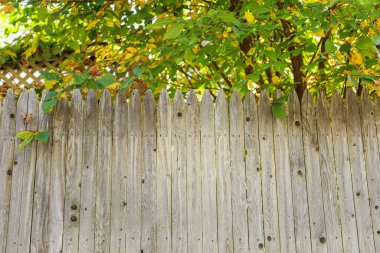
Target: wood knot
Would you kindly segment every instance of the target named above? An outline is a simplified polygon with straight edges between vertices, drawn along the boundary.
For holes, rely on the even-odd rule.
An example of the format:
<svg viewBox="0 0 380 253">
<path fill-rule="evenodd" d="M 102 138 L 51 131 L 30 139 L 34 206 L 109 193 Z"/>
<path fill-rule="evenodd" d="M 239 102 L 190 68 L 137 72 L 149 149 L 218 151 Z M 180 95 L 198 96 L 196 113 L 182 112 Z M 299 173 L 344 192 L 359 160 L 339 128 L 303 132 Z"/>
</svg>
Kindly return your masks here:
<svg viewBox="0 0 380 253">
<path fill-rule="evenodd" d="M 71 210 L 77 210 L 77 205 L 76 204 L 72 204 L 71 206 Z"/>
<path fill-rule="evenodd" d="M 296 120 L 298 121 L 295 121 L 295 125 L 298 126 L 300 126 L 300 121 Z"/>
<path fill-rule="evenodd" d="M 250 121 L 250 117 L 246 117 L 246 120 L 247 122 Z"/>
<path fill-rule="evenodd" d="M 326 238 L 324 237 L 320 237 L 319 239 L 322 244 L 326 242 Z"/>
<path fill-rule="evenodd" d="M 259 243 L 258 247 L 261 249 L 263 249 L 263 247 L 264 247 L 262 243 Z"/>
<path fill-rule="evenodd" d="M 70 219 L 72 222 L 76 222 L 77 221 L 77 217 L 74 215 L 73 216 L 72 215 Z"/>
<path fill-rule="evenodd" d="M 182 112 L 178 112 L 177 115 L 178 117 L 182 117 Z"/>
<path fill-rule="evenodd" d="M 7 171 L 7 175 L 11 176 L 12 174 L 12 170 L 10 169 L 8 170 Z"/>
<path fill-rule="evenodd" d="M 15 118 L 15 114 L 11 113 L 10 116 L 10 118 Z"/>
</svg>

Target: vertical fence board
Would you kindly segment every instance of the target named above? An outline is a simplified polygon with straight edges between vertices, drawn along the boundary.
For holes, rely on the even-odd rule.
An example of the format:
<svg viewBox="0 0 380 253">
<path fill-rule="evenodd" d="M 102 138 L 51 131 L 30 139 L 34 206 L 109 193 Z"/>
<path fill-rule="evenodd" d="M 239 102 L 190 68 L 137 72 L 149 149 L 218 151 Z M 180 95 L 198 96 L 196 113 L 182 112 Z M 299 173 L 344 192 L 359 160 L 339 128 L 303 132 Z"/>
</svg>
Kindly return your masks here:
<svg viewBox="0 0 380 253">
<path fill-rule="evenodd" d="M 288 140 L 288 131 L 286 121 L 286 119 L 282 120 L 277 118 L 273 118 L 274 144 L 274 151 L 276 172 L 278 204 L 280 241 L 281 252 L 296 252 L 294 228 L 293 211 L 291 176 L 289 157 Z M 276 94 L 276 98 L 281 97 L 281 93 L 277 90 Z"/>
<path fill-rule="evenodd" d="M 7 243 L 6 252 L 17 252 L 18 246 L 22 246 L 19 236 L 20 219 L 21 211 L 23 187 L 23 170 L 26 165 L 27 161 L 25 157 L 25 149 L 19 149 L 20 139 L 16 139 L 14 149 L 14 164 L 12 172 L 12 179 L 11 194 L 8 227 Z M 19 98 L 17 105 L 16 122 L 16 133 L 26 130 L 26 126 L 24 123 L 24 118 L 27 114 L 28 106 L 28 92 L 24 91 Z"/>
<path fill-rule="evenodd" d="M 332 130 L 333 152 L 337 178 L 336 177 L 339 198 L 340 216 L 342 231 L 343 250 L 349 252 L 359 252 L 358 238 L 356 225 L 355 210 L 351 177 L 351 171 L 350 158 L 348 153 L 347 134 L 346 127 L 347 121 L 345 115 L 345 110 L 343 106 L 343 102 L 337 91 L 335 91 L 332 98 L 331 105 L 330 117 L 332 125 L 331 130 Z"/>
<path fill-rule="evenodd" d="M 366 167 L 368 187 L 369 191 L 370 209 L 372 220 L 372 224 L 374 233 L 375 243 L 376 252 L 380 252 L 380 213 L 379 209 L 380 203 L 380 156 L 378 144 L 377 139 L 376 127 L 374 118 L 375 110 L 374 104 L 372 102 L 367 91 L 365 89 L 362 94 L 361 109 L 361 113 L 362 135 L 364 155 Z"/>
<path fill-rule="evenodd" d="M 231 178 L 231 165 L 229 135 L 229 114 L 227 101 L 224 92 L 220 91 L 218 93 L 215 105 L 215 139 L 216 146 L 217 190 L 218 228 L 218 244 L 219 252 L 226 253 L 233 252 L 232 223 L 232 219 Z"/>
<path fill-rule="evenodd" d="M 378 145 L 380 148 L 380 97 L 378 97 L 376 98 L 375 107 L 375 123 L 377 131 L 377 135 Z"/>
<path fill-rule="evenodd" d="M 186 164 L 186 139 L 185 116 L 186 113 L 181 91 L 177 90 L 172 105 L 172 128 L 171 137 L 172 153 L 171 157 L 172 161 L 172 252 L 187 252 L 187 207 L 186 184 L 186 173 L 187 169 Z"/>
<path fill-rule="evenodd" d="M 329 109 L 326 98 L 322 92 L 318 97 L 316 107 L 317 129 L 319 148 L 319 155 L 322 187 L 324 208 L 326 227 L 326 233 L 328 248 L 329 252 L 343 252 L 341 229 L 340 225 L 341 223 L 339 213 L 339 208 L 336 181 L 337 183 L 336 173 L 334 163 L 333 149 L 331 127 L 329 116 Z"/>
<path fill-rule="evenodd" d="M 110 208 L 111 188 L 111 184 L 112 138 L 112 106 L 109 90 L 104 90 L 100 103 L 99 110 L 98 141 L 97 158 L 98 160 L 96 174 L 96 212 L 95 235 L 95 252 L 110 252 Z"/>
<path fill-rule="evenodd" d="M 144 253 L 155 253 L 157 250 L 157 223 L 156 200 L 156 152 L 156 135 L 155 118 L 156 120 L 155 103 L 154 98 L 151 91 L 149 89 L 145 97 L 143 107 L 143 119 L 142 124 L 143 124 L 142 147 L 143 152 L 142 157 L 142 222 L 141 248 Z"/>
<path fill-rule="evenodd" d="M 186 123 L 186 130 L 187 138 L 186 142 L 187 158 L 187 199 L 188 207 L 187 205 L 188 217 L 188 252 L 202 252 L 202 225 L 201 192 L 201 172 L 200 149 L 200 126 L 199 115 L 200 117 L 198 102 L 195 92 L 192 89 L 187 100 Z"/>
<path fill-rule="evenodd" d="M 229 118 L 230 130 L 230 141 L 231 163 L 232 209 L 233 219 L 233 234 L 234 252 L 248 252 L 248 230 L 247 217 L 246 180 L 244 158 L 244 136 L 243 113 L 243 105 L 238 93 L 239 92 L 235 90 L 231 98 Z"/>
<path fill-rule="evenodd" d="M 82 150 L 83 128 L 83 120 L 82 97 L 79 90 L 75 90 L 73 94 L 69 114 L 70 112 L 70 117 L 68 120 L 68 139 L 66 169 L 66 180 L 64 216 L 63 252 L 78 252 L 79 248 L 79 232 L 80 196 L 82 162 Z"/>
<path fill-rule="evenodd" d="M 127 206 L 126 229 L 126 252 L 140 253 L 141 225 L 141 151 L 142 147 L 141 138 L 141 104 L 138 92 L 134 90 L 131 95 L 128 110 L 128 146 L 127 151 L 128 157 L 127 180 Z"/>
<path fill-rule="evenodd" d="M 8 219 L 10 204 L 11 185 L 12 179 L 14 155 L 14 148 L 18 148 L 15 144 L 16 124 L 16 103 L 13 91 L 9 89 L 3 102 L 2 107 L 0 139 L 0 200 L 0 252 L 5 252 L 8 226 Z"/>
<path fill-rule="evenodd" d="M 171 253 L 171 151 L 170 147 L 171 141 L 171 107 L 169 98 L 166 90 L 161 93 L 158 101 L 157 120 L 157 253 Z"/>
<path fill-rule="evenodd" d="M 297 95 L 294 90 L 290 92 L 288 100 L 288 106 L 289 114 L 287 122 L 288 128 L 288 142 L 291 178 L 292 189 L 293 209 L 294 222 L 296 245 L 296 252 L 300 253 L 305 252 L 311 252 L 310 229 L 308 199 L 306 181 L 306 176 L 302 134 L 300 104 Z"/>
<path fill-rule="evenodd" d="M 280 251 L 280 242 L 279 233 L 278 214 L 276 182 L 275 164 L 273 150 L 273 137 L 272 114 L 268 96 L 265 91 L 261 96 L 258 104 L 259 126 L 260 134 L 259 139 L 261 163 L 262 179 L 263 208 L 264 218 L 265 244 L 265 249 L 270 252 L 276 252 Z"/>
<path fill-rule="evenodd" d="M 86 126 L 86 131 L 83 132 L 83 156 L 82 160 L 83 162 L 81 182 L 81 195 L 80 214 L 79 249 L 80 252 L 95 252 L 95 238 L 96 204 L 96 186 L 97 154 L 97 142 L 98 120 L 98 102 L 93 90 L 90 90 L 87 95 L 86 103 L 84 109 L 83 121 Z"/>
<path fill-rule="evenodd" d="M 125 96 L 121 95 L 117 95 L 116 98 L 114 110 L 113 131 L 113 137 L 112 154 L 113 154 L 111 175 L 112 173 L 111 196 L 111 217 L 110 252 L 124 252 L 126 248 L 126 240 L 125 236 L 126 230 L 126 193 L 127 169 L 126 171 L 127 163 L 127 147 L 128 143 L 127 132 L 127 105 Z"/>
<path fill-rule="evenodd" d="M 250 93 L 247 96 L 244 102 L 244 123 L 245 121 L 244 129 L 245 149 L 247 188 L 248 221 L 249 235 L 249 246 L 251 251 L 256 252 L 264 251 L 264 226 L 262 204 L 262 193 L 261 189 L 262 183 L 262 179 L 260 167 L 259 136 L 257 105 L 254 95 Z"/>
<path fill-rule="evenodd" d="M 360 119 L 360 107 L 358 102 L 352 89 L 347 90 L 346 106 L 347 128 L 348 143 L 352 173 L 352 178 L 356 215 L 360 252 L 375 252 L 374 237 L 372 227 L 370 210 L 369 205 L 369 199 L 364 157 Z"/>
<path fill-rule="evenodd" d="M 47 144 L 40 142 L 37 143 L 37 158 L 36 165 L 35 186 L 34 193 L 33 216 L 31 238 L 31 245 L 30 250 L 32 253 L 43 252 L 47 252 L 48 246 L 48 220 L 50 181 L 50 173 L 52 144 L 51 123 L 51 118 L 50 114 L 45 114 L 42 109 L 42 106 L 46 92 L 45 90 L 42 97 L 39 105 L 38 128 L 39 131 L 49 131 L 49 140 Z"/>
<path fill-rule="evenodd" d="M 302 101 L 302 119 L 303 141 L 305 161 L 307 186 L 311 232 L 312 250 L 318 252 L 327 252 L 325 221 L 323 205 L 323 196 L 321 186 L 321 180 L 319 162 L 319 150 L 317 134 L 315 111 L 315 106 L 313 102 L 313 99 L 309 91 L 305 91 Z"/>
<path fill-rule="evenodd" d="M 68 103 L 66 99 L 62 99 L 58 103 L 53 114 L 52 122 L 53 142 L 51 164 L 50 192 L 48 233 L 49 235 L 48 252 L 58 252 L 62 250 L 62 243 L 64 211 L 65 183 L 66 156 L 67 138 L 67 130 L 68 108 Z"/>
<path fill-rule="evenodd" d="M 209 91 L 207 89 L 202 97 L 201 106 L 201 154 L 202 176 L 202 219 L 203 241 L 203 252 L 218 252 L 217 237 L 217 219 L 216 186 L 215 153 L 215 140 L 214 108 L 213 99 Z"/>
</svg>

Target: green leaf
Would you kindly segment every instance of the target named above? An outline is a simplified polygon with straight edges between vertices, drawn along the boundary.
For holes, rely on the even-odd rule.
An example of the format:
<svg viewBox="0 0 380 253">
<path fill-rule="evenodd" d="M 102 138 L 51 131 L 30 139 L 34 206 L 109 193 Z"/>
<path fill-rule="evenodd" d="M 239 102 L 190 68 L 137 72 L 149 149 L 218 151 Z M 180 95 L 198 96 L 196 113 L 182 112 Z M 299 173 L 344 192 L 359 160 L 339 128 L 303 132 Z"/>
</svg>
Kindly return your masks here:
<svg viewBox="0 0 380 253">
<path fill-rule="evenodd" d="M 138 77 L 134 76 L 122 82 L 120 87 L 119 88 L 118 92 L 121 93 L 122 93 L 127 90 L 130 86 L 137 78 Z"/>
<path fill-rule="evenodd" d="M 105 88 L 112 84 L 116 81 L 113 75 L 108 73 L 108 74 L 105 75 L 99 79 L 94 82 L 99 86 L 101 87 L 99 88 Z"/>
<path fill-rule="evenodd" d="M 54 98 L 50 100 L 45 100 L 45 101 L 42 105 L 43 112 L 46 114 L 52 111 L 55 105 L 57 104 L 58 100 L 57 98 Z"/>
<path fill-rule="evenodd" d="M 35 133 L 31 131 L 23 131 L 21 132 L 20 132 L 16 134 L 16 138 L 18 138 L 22 140 L 24 140 L 28 138 L 29 137 Z"/>
<path fill-rule="evenodd" d="M 19 149 L 23 149 L 25 147 L 34 139 L 34 135 L 31 135 L 18 145 Z"/>
<path fill-rule="evenodd" d="M 360 50 L 372 50 L 374 45 L 374 41 L 370 38 L 366 37 L 363 37 L 359 38 L 356 44 L 356 47 Z"/>
<path fill-rule="evenodd" d="M 40 73 L 41 77 L 47 80 L 58 80 L 56 81 L 60 80 L 60 79 L 59 75 L 53 72 L 44 71 L 40 71 Z"/>
<path fill-rule="evenodd" d="M 285 105 L 284 107 L 284 102 L 275 102 L 273 103 L 272 104 L 272 112 L 275 117 L 281 120 L 283 120 L 285 118 L 286 114 Z"/>
<path fill-rule="evenodd" d="M 58 95 L 59 93 L 56 91 L 50 91 L 45 95 L 44 99 L 45 101 L 50 100 L 54 97 Z"/>
<path fill-rule="evenodd" d="M 165 34 L 163 39 L 165 40 L 174 39 L 178 38 L 180 35 L 184 26 L 184 24 L 180 23 L 172 23 L 167 30 Z"/>
<path fill-rule="evenodd" d="M 35 133 L 34 139 L 38 141 L 45 142 L 43 143 L 47 143 L 49 138 L 49 132 L 47 131 L 41 131 L 43 132 L 39 132 Z"/>
<path fill-rule="evenodd" d="M 335 49 L 333 42 L 329 39 L 330 40 L 327 40 L 325 44 L 325 48 L 327 53 L 330 54 L 334 53 Z"/>
<path fill-rule="evenodd" d="M 75 74 L 74 72 L 73 77 L 73 82 L 74 80 L 73 84 L 76 85 L 78 85 L 83 84 L 88 76 L 89 75 L 83 74 Z"/>
</svg>

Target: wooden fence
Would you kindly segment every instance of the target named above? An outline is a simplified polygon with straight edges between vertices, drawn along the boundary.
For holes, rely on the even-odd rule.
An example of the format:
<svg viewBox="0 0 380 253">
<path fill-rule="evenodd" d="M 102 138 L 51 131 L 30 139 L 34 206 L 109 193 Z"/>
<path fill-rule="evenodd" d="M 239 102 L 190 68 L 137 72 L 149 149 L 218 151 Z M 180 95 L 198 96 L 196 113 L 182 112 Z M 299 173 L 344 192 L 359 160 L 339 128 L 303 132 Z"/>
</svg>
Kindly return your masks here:
<svg viewBox="0 0 380 253">
<path fill-rule="evenodd" d="M 80 92 L 75 91 L 71 102 L 61 100 L 52 116 L 43 114 L 34 91 L 23 92 L 17 102 L 9 89 L 7 95 L 0 107 L 0 252 L 130 252 L 134 253 L 161 252 L 206 252 L 333 252 L 380 252 L 380 105 L 372 103 L 366 91 L 360 99 L 349 89 L 345 102 L 335 93 L 330 104 L 321 94 L 315 104 L 309 93 L 305 93 L 301 108 L 294 92 L 289 95 L 287 119 L 281 120 L 272 117 L 268 96 L 264 92 L 257 104 L 253 94 L 248 95 L 243 102 L 235 92 L 229 103 L 222 92 L 215 101 L 207 90 L 199 104 L 194 92 L 185 101 L 178 92 L 171 103 L 166 92 L 161 93 L 157 107 L 150 92 L 141 101 L 137 92 L 132 92 L 129 102 L 122 96 L 118 96 L 112 105 L 109 92 L 104 92 L 99 104 L 93 92 L 89 92 L 84 104 Z M 14 138 L 16 133 L 25 130 L 50 130 L 49 144 L 33 142 L 23 150 L 18 149 L 19 140 Z M 30 114 L 33 120 L 26 122 L 23 116 Z"/>
</svg>

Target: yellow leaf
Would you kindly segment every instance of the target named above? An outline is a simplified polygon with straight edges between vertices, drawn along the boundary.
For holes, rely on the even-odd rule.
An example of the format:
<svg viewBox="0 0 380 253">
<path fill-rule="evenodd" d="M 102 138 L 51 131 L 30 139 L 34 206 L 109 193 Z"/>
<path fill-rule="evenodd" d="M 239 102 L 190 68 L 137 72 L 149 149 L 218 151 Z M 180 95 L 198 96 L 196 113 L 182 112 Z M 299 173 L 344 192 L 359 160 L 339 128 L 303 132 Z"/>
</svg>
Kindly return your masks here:
<svg viewBox="0 0 380 253">
<path fill-rule="evenodd" d="M 227 38 L 229 35 L 229 33 L 225 31 L 224 31 L 222 36 L 225 38 Z"/>
<path fill-rule="evenodd" d="M 17 57 L 16 53 L 15 53 L 12 51 L 8 49 L 7 49 L 3 52 L 6 53 L 8 55 L 9 55 L 15 58 Z"/>
<path fill-rule="evenodd" d="M 280 82 L 280 78 L 276 76 L 273 76 L 272 78 L 272 82 L 275 84 L 279 84 Z"/>
<path fill-rule="evenodd" d="M 350 54 L 350 58 L 349 60 L 350 64 L 355 65 L 359 65 L 363 63 L 363 58 L 359 51 L 355 48 L 353 48 L 352 50 L 351 48 Z"/>
<path fill-rule="evenodd" d="M 200 50 L 200 48 L 198 47 L 194 47 L 193 49 L 192 47 L 192 51 L 194 54 L 198 54 Z"/>
<path fill-rule="evenodd" d="M 135 53 L 139 50 L 133 47 L 127 47 L 127 51 L 131 53 Z"/>
<path fill-rule="evenodd" d="M 380 29 L 380 18 L 377 18 L 375 21 L 376 26 L 379 31 Z"/>
<path fill-rule="evenodd" d="M 300 39 L 296 38 L 294 40 L 295 43 L 301 43 Z"/>
<path fill-rule="evenodd" d="M 0 13 L 3 12 L 8 13 L 12 13 L 15 9 L 14 4 L 10 2 L 8 3 L 4 6 L 4 7 L 0 9 Z"/>
<path fill-rule="evenodd" d="M 121 26 L 120 20 L 116 19 L 114 22 L 114 23 L 120 30 Z"/>
<path fill-rule="evenodd" d="M 26 50 L 24 54 L 25 54 L 25 58 L 27 59 L 36 52 L 37 48 L 37 45 L 33 45 L 32 47 Z"/>
<path fill-rule="evenodd" d="M 89 23 L 89 24 L 86 28 L 85 30 L 89 30 L 96 26 L 100 21 L 100 19 L 97 19 L 93 21 Z"/>
<path fill-rule="evenodd" d="M 44 84 L 45 88 L 49 90 L 52 89 L 57 82 L 57 80 L 46 80 Z"/>
<path fill-rule="evenodd" d="M 325 37 L 325 33 L 323 29 L 315 32 L 314 31 L 314 35 L 318 37 Z"/>
<path fill-rule="evenodd" d="M 232 47 L 237 48 L 239 47 L 239 43 L 237 41 L 233 41 L 231 44 Z"/>
<path fill-rule="evenodd" d="M 377 34 L 376 33 L 371 27 L 368 32 L 367 36 L 372 37 L 373 37 Z"/>
<path fill-rule="evenodd" d="M 246 19 L 249 24 L 250 22 L 250 24 L 254 22 L 254 18 L 253 14 L 249 11 L 246 11 L 245 14 L 245 19 Z"/>
</svg>

